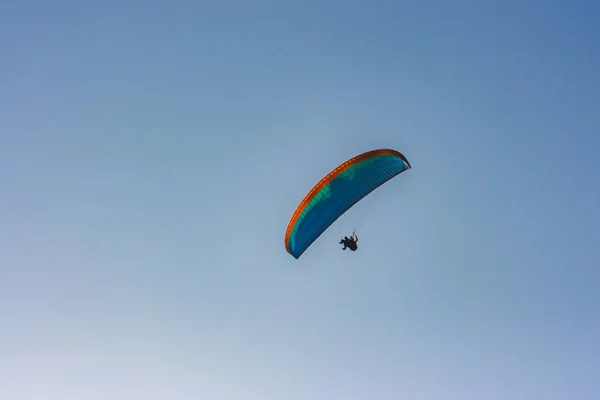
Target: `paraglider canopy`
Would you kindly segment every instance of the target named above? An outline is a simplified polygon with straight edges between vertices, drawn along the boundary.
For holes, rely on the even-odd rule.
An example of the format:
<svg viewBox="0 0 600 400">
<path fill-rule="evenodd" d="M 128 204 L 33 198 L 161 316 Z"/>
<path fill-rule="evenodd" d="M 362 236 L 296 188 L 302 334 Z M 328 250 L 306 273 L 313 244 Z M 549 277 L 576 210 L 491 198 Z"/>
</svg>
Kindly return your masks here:
<svg viewBox="0 0 600 400">
<path fill-rule="evenodd" d="M 345 162 L 333 170 L 329 174 L 313 187 L 300 204 L 294 213 L 288 225 L 285 237 L 285 244 L 287 252 L 297 260 L 327 228 L 356 203 L 383 184 L 403 172 L 411 168 L 410 162 L 399 152 L 391 149 L 380 149 L 367 152 L 357 156 Z"/>
</svg>

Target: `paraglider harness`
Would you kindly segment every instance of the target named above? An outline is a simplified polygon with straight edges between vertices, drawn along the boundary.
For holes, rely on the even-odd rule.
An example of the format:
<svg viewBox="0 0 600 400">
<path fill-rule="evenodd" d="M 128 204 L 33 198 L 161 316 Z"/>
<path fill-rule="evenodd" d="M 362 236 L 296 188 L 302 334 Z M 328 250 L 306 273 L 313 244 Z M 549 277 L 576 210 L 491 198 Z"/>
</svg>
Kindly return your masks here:
<svg viewBox="0 0 600 400">
<path fill-rule="evenodd" d="M 344 245 L 343 249 L 341 250 L 345 250 L 348 248 L 353 251 L 357 251 L 358 245 L 357 247 L 358 238 L 355 233 L 354 231 L 352 235 L 349 239 L 346 235 L 339 243 Z"/>
</svg>

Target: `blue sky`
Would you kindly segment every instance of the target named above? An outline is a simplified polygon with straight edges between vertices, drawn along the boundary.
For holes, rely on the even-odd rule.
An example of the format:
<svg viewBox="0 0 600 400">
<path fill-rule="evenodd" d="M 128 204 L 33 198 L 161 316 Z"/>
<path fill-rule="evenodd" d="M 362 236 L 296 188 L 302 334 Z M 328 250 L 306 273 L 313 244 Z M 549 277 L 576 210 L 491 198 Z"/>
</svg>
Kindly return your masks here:
<svg viewBox="0 0 600 400">
<path fill-rule="evenodd" d="M 423 2 L 406 3 L 387 1 L 121 2 L 8 2 L 0 7 L 0 178 L 3 189 L 0 203 L 0 398 L 13 400 L 178 399 L 378 400 L 481 399 L 600 399 L 600 323 L 598 319 L 600 271 L 600 176 L 594 165 L 600 146 L 600 54 L 598 50 L 600 6 L 592 1 Z M 289 218 L 310 187 L 345 159 L 374 148 L 394 148 L 404 153 L 414 167 L 355 206 L 297 261 L 286 253 L 283 239 Z M 337 240 L 356 228 L 362 243 L 357 253 L 341 252 Z"/>
</svg>

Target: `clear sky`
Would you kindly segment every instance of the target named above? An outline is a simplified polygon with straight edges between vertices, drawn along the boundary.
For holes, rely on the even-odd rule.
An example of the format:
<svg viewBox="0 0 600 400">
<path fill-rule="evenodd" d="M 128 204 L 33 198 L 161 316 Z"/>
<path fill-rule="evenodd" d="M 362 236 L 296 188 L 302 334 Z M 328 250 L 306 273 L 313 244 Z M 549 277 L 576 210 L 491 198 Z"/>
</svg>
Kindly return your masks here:
<svg viewBox="0 0 600 400">
<path fill-rule="evenodd" d="M 74 1 L 7 1 L 0 6 L 0 396 L 7 400 L 359 400 L 538 400 L 591 400 L 600 399 L 600 174 L 596 166 L 600 147 L 600 4 L 596 1 L 318 1 Z M 291 215 L 308 190 L 329 171 L 348 158 L 375 148 L 395 148 L 406 155 L 413 167 L 358 204 L 296 261 L 284 249 L 284 233 Z M 338 237 L 357 229 L 361 246 L 356 253 L 342 252 Z"/>
</svg>

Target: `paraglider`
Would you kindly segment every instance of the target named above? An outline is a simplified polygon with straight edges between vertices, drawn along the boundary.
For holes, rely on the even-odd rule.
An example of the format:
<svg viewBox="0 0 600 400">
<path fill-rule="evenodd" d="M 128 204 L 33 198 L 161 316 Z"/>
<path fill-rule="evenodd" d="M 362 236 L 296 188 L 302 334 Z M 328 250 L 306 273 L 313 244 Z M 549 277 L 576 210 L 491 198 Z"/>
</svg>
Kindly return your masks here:
<svg viewBox="0 0 600 400">
<path fill-rule="evenodd" d="M 339 243 L 339 244 L 343 244 L 345 246 L 341 249 L 345 251 L 347 247 L 348 248 L 352 251 L 356 251 L 358 248 L 358 239 L 357 235 L 354 233 L 352 234 L 349 239 L 346 235 Z"/>
<path fill-rule="evenodd" d="M 300 204 L 294 213 L 288 225 L 285 236 L 285 244 L 287 252 L 297 259 L 306 251 L 323 232 L 349 209 L 380 186 L 405 171 L 412 167 L 404 155 L 393 149 L 378 149 L 361 154 L 343 163 L 332 171 L 313 187 Z M 344 245 L 343 251 L 347 248 L 356 252 L 358 239 L 354 234 L 350 238 L 346 237 L 339 242 Z"/>
</svg>

